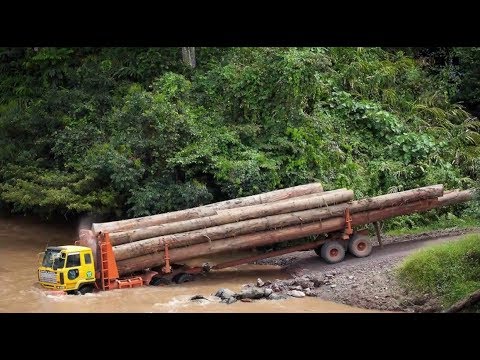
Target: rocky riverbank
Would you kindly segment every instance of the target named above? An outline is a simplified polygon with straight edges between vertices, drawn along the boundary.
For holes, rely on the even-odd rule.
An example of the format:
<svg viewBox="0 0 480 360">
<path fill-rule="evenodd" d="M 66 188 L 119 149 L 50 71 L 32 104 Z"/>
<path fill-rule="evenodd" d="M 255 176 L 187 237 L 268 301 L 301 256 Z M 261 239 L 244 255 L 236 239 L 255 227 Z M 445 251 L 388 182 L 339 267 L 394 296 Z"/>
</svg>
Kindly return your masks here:
<svg viewBox="0 0 480 360">
<path fill-rule="evenodd" d="M 237 294 L 226 289 L 220 289 L 216 294 L 216 301 L 222 301 L 228 304 L 237 301 L 254 301 L 261 298 L 272 300 L 280 300 L 290 297 L 298 297 L 311 296 L 352 306 L 375 310 L 406 312 L 437 312 L 442 310 L 441 304 L 429 293 L 415 294 L 408 293 L 398 285 L 395 275 L 395 267 L 411 252 L 423 246 L 441 241 L 455 240 L 460 235 L 471 232 L 478 232 L 478 229 L 448 229 L 428 233 L 400 236 L 384 236 L 383 243 L 388 246 L 381 248 L 375 246 L 374 253 L 370 257 L 359 259 L 350 256 L 341 263 L 330 265 L 324 263 L 311 252 L 298 252 L 260 261 L 256 264 L 280 265 L 291 275 L 292 279 L 282 280 L 276 280 L 258 279 L 257 284 L 245 284 L 242 290 Z"/>
</svg>

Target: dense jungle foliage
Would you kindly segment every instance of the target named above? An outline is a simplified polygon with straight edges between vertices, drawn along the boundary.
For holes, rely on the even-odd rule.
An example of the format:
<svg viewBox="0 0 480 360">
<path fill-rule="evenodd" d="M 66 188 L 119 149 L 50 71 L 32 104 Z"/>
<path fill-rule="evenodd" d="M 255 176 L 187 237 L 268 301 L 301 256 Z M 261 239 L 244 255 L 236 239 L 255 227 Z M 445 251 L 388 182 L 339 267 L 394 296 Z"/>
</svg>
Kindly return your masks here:
<svg viewBox="0 0 480 360">
<path fill-rule="evenodd" d="M 480 124 L 476 117 L 480 102 L 480 48 L 196 48 L 196 68 L 183 64 L 180 48 L 0 48 L 0 207 L 9 212 L 70 217 L 86 214 L 99 214 L 111 218 L 149 215 L 320 180 L 327 190 L 342 187 L 354 189 L 357 198 L 439 183 L 449 188 L 475 187 L 480 177 Z M 457 206 L 457 214 L 478 215 L 478 205 Z M 409 221 L 418 224 L 422 217 L 413 215 Z"/>
</svg>

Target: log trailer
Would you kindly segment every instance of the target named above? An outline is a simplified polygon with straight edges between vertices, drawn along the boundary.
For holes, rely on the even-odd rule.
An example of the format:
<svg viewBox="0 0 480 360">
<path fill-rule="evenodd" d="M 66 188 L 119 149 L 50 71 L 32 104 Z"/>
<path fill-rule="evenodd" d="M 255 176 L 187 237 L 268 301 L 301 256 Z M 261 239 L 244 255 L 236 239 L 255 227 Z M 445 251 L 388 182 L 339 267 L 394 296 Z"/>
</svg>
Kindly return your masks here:
<svg viewBox="0 0 480 360">
<path fill-rule="evenodd" d="M 237 222 L 240 236 L 209 238 L 202 243 L 191 241 L 192 237 L 181 247 L 167 235 L 116 246 L 112 246 L 112 239 L 125 239 L 121 232 L 109 230 L 108 224 L 80 231 L 79 238 L 74 245 L 56 246 L 47 247 L 38 270 L 38 280 L 45 289 L 65 292 L 69 294 L 83 294 L 94 291 L 129 288 L 147 285 L 161 285 L 191 281 L 198 274 L 240 265 L 293 252 L 312 250 L 327 263 L 337 263 L 343 260 L 347 252 L 357 257 L 365 257 L 371 254 L 372 246 L 366 229 L 358 230 L 356 228 L 372 223 L 378 225 L 378 221 L 404 215 L 471 200 L 474 195 L 473 190 L 443 192 L 443 185 L 435 185 L 430 187 L 421 188 L 354 201 L 348 201 L 330 206 L 294 213 L 256 218 L 256 223 L 261 220 L 266 223 L 264 230 L 252 234 L 245 230 L 244 225 L 253 224 L 251 220 Z M 239 250 L 255 250 L 262 246 L 276 244 L 309 237 L 309 241 L 252 256 L 215 264 L 204 263 L 200 266 L 187 266 L 182 261 L 214 253 Z M 285 215 L 293 215 L 297 222 L 291 219 L 293 225 L 274 229 L 271 225 L 280 220 L 285 224 Z M 245 209 L 272 206 L 260 200 L 260 204 L 248 204 Z M 220 226 L 195 230 L 202 233 L 210 233 L 217 228 L 225 229 Z M 132 227 L 132 220 L 123 220 L 125 225 L 122 230 Z M 308 221 L 308 215 L 314 210 L 315 221 Z M 286 199 L 274 199 L 277 208 Z M 335 191 L 322 193 L 322 199 L 332 195 Z M 125 255 L 120 246 L 125 246 L 130 253 Z M 299 203 L 305 203 L 301 200 L 306 194 L 300 194 Z M 180 234 L 195 234 L 194 230 Z M 133 238 L 134 231 L 129 233 L 129 239 Z M 380 243 L 380 234 L 376 225 L 378 239 Z M 140 218 L 151 221 L 150 217 Z M 133 219 L 137 225 L 139 220 Z M 152 227 L 158 233 L 158 228 Z"/>
</svg>

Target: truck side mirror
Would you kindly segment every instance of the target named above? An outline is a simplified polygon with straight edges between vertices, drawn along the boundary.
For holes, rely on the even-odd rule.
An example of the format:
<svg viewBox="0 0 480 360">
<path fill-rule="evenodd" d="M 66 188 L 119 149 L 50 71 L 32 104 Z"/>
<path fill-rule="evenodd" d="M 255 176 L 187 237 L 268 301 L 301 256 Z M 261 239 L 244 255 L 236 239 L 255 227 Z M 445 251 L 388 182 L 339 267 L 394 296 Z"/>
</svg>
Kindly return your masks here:
<svg viewBox="0 0 480 360">
<path fill-rule="evenodd" d="M 44 252 L 39 252 L 37 255 L 37 261 L 38 265 L 42 265 L 43 259 L 45 252 L 43 251 Z"/>
<path fill-rule="evenodd" d="M 55 257 L 53 261 L 52 268 L 53 270 L 57 270 L 59 267 L 59 265 L 61 257 L 56 257 L 56 259 Z"/>
</svg>

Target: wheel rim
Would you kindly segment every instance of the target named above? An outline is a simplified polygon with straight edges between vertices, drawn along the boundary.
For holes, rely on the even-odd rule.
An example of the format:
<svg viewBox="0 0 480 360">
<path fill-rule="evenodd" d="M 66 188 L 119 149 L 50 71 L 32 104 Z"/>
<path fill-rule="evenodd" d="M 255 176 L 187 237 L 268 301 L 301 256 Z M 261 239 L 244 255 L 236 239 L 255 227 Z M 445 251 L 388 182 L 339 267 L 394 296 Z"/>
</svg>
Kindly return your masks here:
<svg viewBox="0 0 480 360">
<path fill-rule="evenodd" d="M 338 252 L 339 253 L 338 249 L 331 249 L 329 252 L 330 256 L 334 257 L 338 256 Z"/>
<path fill-rule="evenodd" d="M 365 250 L 367 246 L 365 242 L 359 242 L 357 245 L 357 249 L 360 251 L 364 251 Z"/>
</svg>

